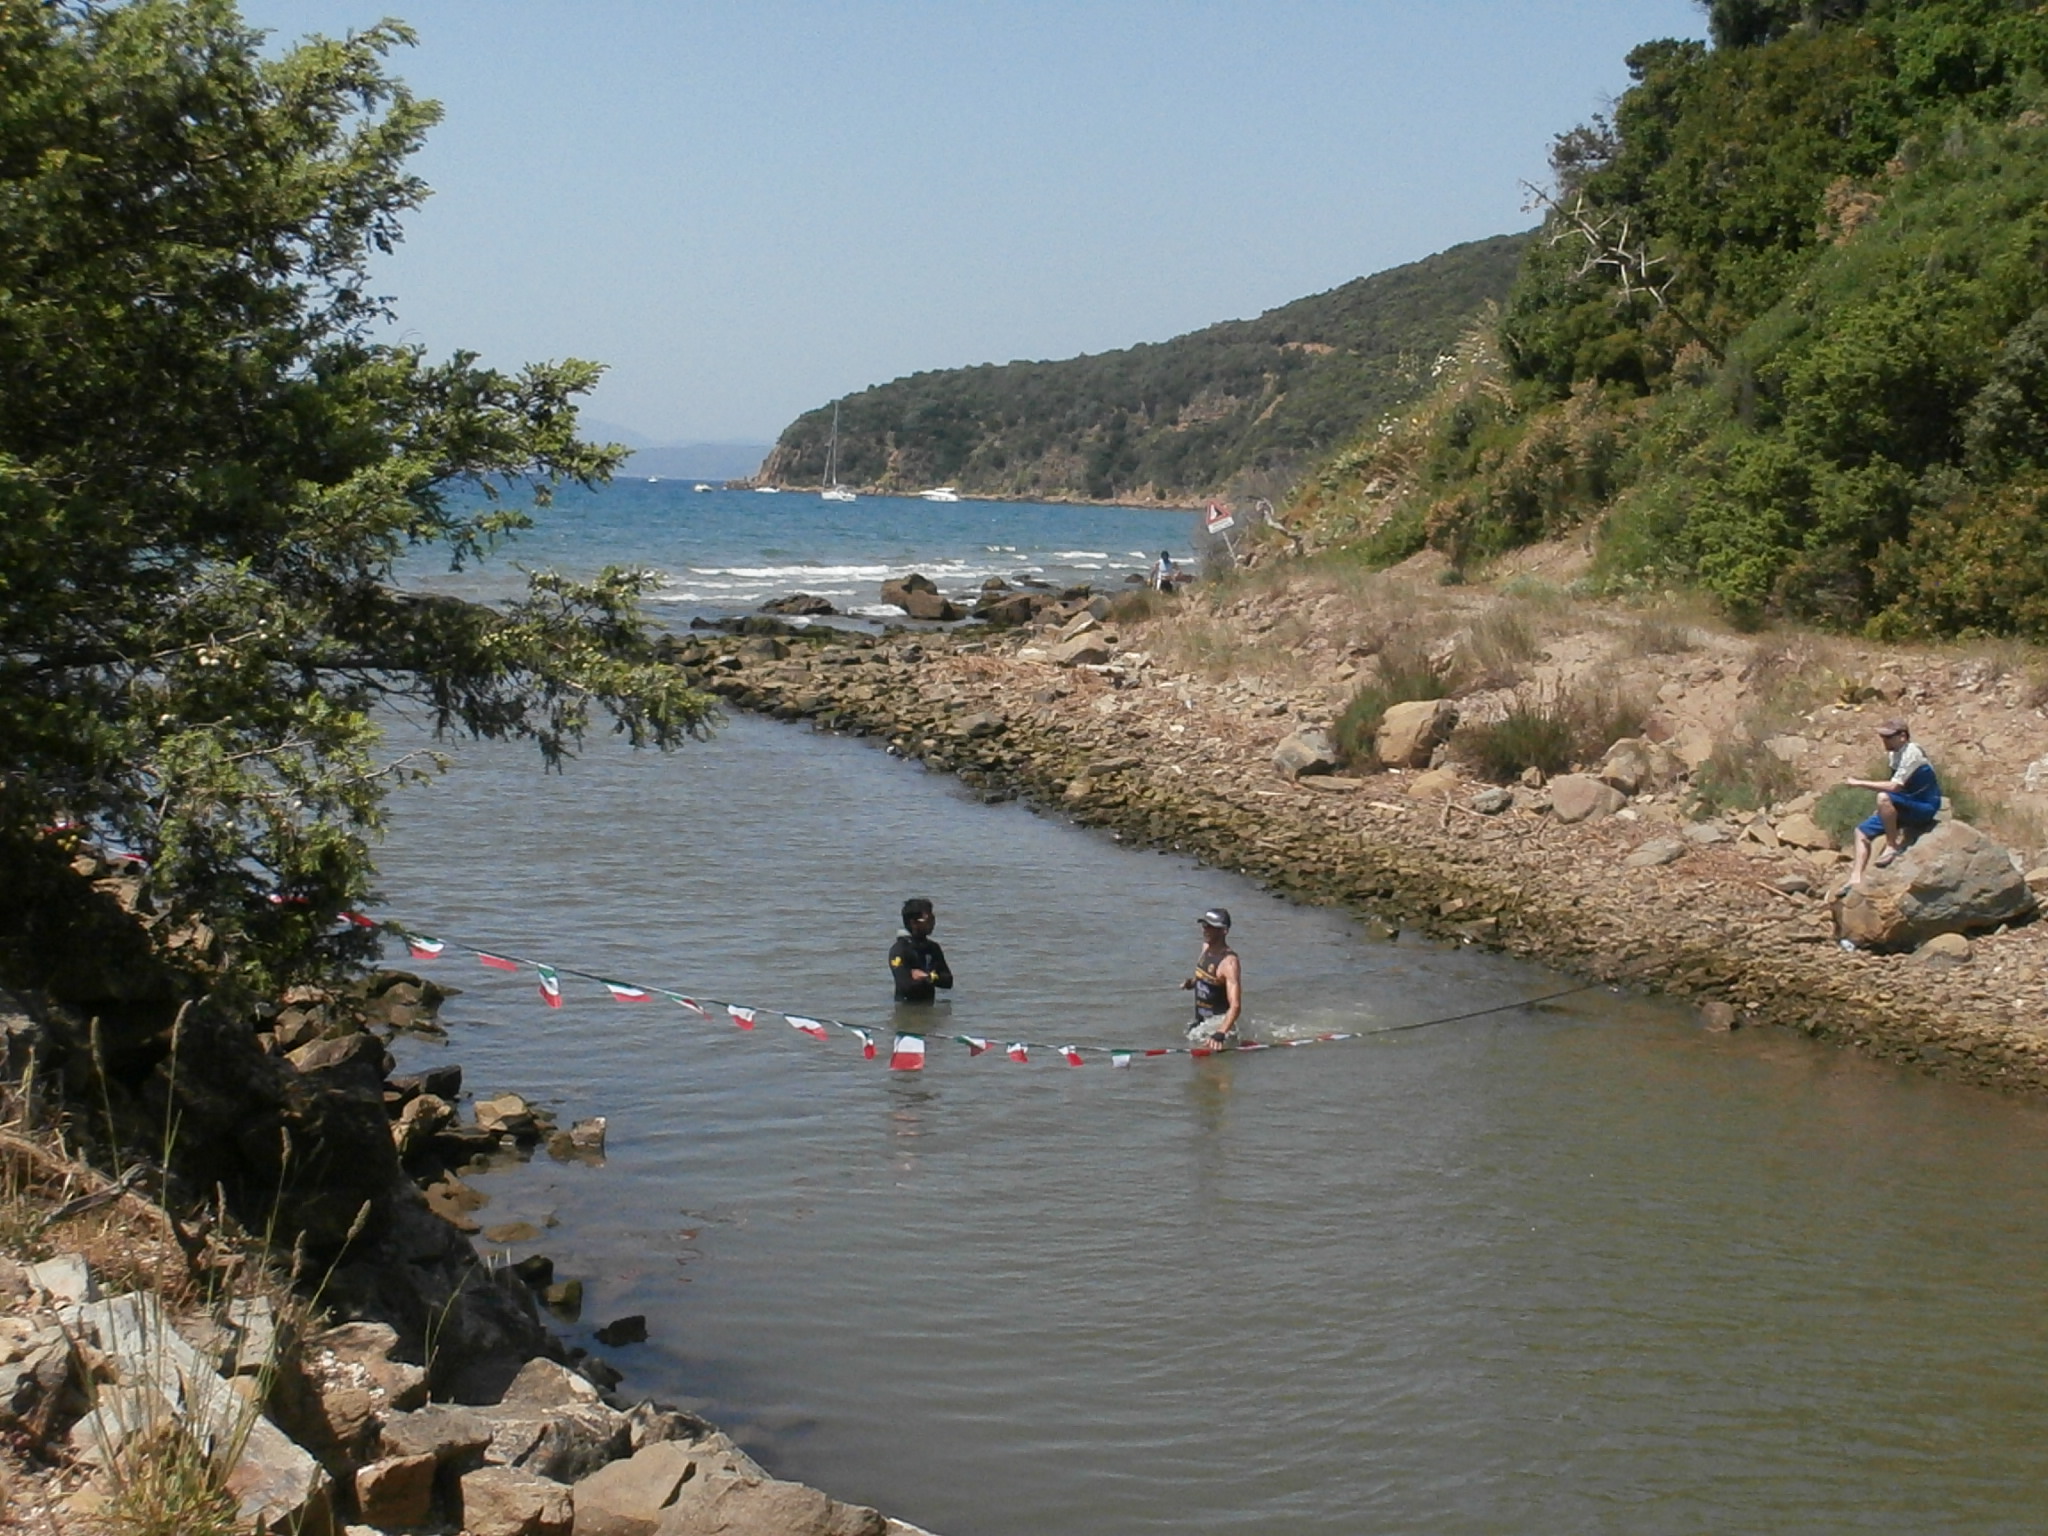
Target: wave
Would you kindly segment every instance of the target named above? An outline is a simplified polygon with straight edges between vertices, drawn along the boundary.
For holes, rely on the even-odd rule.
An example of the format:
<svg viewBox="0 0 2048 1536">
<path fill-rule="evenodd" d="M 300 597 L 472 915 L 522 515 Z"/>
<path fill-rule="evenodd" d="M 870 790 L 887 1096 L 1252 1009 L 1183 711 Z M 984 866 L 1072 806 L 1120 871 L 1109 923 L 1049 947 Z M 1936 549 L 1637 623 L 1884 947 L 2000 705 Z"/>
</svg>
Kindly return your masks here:
<svg viewBox="0 0 2048 1536">
<path fill-rule="evenodd" d="M 1109 551 L 1065 550 L 1052 552 L 1048 558 L 1056 560 L 1106 560 L 1110 558 Z"/>
</svg>

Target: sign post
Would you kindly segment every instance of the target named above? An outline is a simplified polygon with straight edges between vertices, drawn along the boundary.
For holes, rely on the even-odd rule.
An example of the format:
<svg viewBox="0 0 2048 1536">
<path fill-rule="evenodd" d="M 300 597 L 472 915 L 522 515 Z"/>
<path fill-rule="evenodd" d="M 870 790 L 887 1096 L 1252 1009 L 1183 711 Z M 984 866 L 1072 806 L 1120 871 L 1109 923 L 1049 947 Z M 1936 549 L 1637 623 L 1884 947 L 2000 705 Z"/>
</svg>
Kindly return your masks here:
<svg viewBox="0 0 2048 1536">
<path fill-rule="evenodd" d="M 1211 537 L 1220 537 L 1225 544 L 1235 565 L 1238 558 L 1234 544 L 1229 537 L 1229 530 L 1235 526 L 1234 514 L 1219 502 L 1212 501 L 1208 504 L 1205 522 L 1205 530 Z"/>
</svg>

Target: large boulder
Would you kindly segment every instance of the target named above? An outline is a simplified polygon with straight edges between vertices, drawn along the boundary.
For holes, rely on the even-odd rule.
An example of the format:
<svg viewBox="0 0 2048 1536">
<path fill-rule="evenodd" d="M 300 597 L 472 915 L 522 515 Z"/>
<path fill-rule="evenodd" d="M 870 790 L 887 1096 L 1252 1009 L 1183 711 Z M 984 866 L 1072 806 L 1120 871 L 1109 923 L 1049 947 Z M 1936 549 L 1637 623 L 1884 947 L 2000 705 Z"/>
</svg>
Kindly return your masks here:
<svg viewBox="0 0 2048 1536">
<path fill-rule="evenodd" d="M 1862 883 L 1847 890 L 1835 906 L 1838 935 L 1866 948 L 1913 949 L 1935 935 L 1988 929 L 2034 913 L 2036 899 L 2004 848 L 1967 823 L 1948 820 L 1912 843 L 1888 868 L 1870 870 Z"/>
<path fill-rule="evenodd" d="M 1685 765 L 1675 752 L 1659 743 L 1643 738 L 1622 738 L 1609 748 L 1594 776 L 1604 783 L 1626 795 L 1632 796 L 1647 792 L 1660 792 L 1670 787 L 1685 772 Z"/>
<path fill-rule="evenodd" d="M 1295 780 L 1306 774 L 1328 774 L 1339 764 L 1339 753 L 1326 732 L 1319 728 L 1308 728 L 1290 735 L 1279 743 L 1272 759 L 1274 768 L 1285 778 Z"/>
<path fill-rule="evenodd" d="M 1375 737 L 1374 751 L 1380 762 L 1389 767 L 1426 769 L 1437 746 L 1448 739 L 1457 723 L 1457 709 L 1449 700 L 1430 700 L 1394 704 L 1387 709 Z"/>
<path fill-rule="evenodd" d="M 516 1468 L 488 1465 L 460 1477 L 461 1524 L 468 1536 L 570 1536 L 573 1518 L 572 1494 L 567 1486 Z"/>
<path fill-rule="evenodd" d="M 1590 775 L 1566 774 L 1551 779 L 1547 786 L 1551 799 L 1552 814 L 1560 823 L 1574 823 L 1602 818 L 1622 809 L 1628 798 L 1615 788 Z"/>
<path fill-rule="evenodd" d="M 1114 654 L 1113 647 L 1101 630 L 1096 629 L 1060 642 L 1049 652 L 1049 659 L 1056 665 L 1064 667 L 1106 664 Z"/>
<path fill-rule="evenodd" d="M 911 617 L 923 620 L 949 621 L 962 617 L 964 611 L 939 595 L 935 586 L 929 579 L 918 573 L 912 573 L 900 580 L 894 579 L 882 583 L 880 594 L 882 601 L 900 608 Z"/>
<path fill-rule="evenodd" d="M 785 597 L 770 600 L 761 605 L 758 611 L 764 614 L 787 616 L 834 616 L 838 611 L 828 599 L 820 596 L 798 592 Z"/>
</svg>

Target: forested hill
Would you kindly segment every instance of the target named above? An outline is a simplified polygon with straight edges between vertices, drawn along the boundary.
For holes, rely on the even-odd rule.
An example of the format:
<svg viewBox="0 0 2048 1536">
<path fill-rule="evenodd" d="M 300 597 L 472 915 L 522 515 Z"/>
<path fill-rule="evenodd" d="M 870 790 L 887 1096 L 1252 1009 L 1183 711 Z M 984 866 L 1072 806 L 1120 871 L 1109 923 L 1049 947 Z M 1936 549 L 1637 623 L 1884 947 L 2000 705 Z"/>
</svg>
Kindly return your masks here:
<svg viewBox="0 0 2048 1536">
<path fill-rule="evenodd" d="M 1181 502 L 1217 493 L 1278 495 L 1328 450 L 1428 386 L 1433 367 L 1489 303 L 1506 298 L 1528 237 L 1516 234 L 1472 242 L 1277 308 L 1250 320 L 1225 322 L 1165 342 L 1053 362 L 1016 362 L 916 374 L 845 397 L 840 405 L 838 480 L 861 488 L 912 489 L 944 484 L 983 494 Z M 811 485 L 823 482 L 834 404 L 828 402 L 785 428 L 761 475 L 766 483 Z"/>
<path fill-rule="evenodd" d="M 1627 58 L 1635 82 L 1612 114 L 1561 134 L 1553 146 L 1554 205 L 1495 333 L 1470 345 L 1393 430 L 1365 435 L 1317 474 L 1296 513 L 1320 543 L 1370 537 L 1383 561 L 1431 544 L 1460 564 L 1566 531 L 1596 535 L 1596 578 L 1617 590 L 1700 585 L 1738 616 L 1782 615 L 1886 635 L 2000 633 L 2048 638 L 2048 11 L 2031 0 L 1714 0 L 1705 6 L 1712 41 L 1645 42 Z"/>
</svg>

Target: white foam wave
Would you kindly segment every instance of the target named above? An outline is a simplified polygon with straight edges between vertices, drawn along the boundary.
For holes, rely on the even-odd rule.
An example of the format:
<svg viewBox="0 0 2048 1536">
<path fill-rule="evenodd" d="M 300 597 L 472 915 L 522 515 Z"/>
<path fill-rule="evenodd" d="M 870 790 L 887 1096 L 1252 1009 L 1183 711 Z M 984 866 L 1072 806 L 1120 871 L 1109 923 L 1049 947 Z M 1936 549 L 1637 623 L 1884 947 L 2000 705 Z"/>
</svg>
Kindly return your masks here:
<svg viewBox="0 0 2048 1536">
<path fill-rule="evenodd" d="M 1110 558 L 1108 552 L 1080 550 L 1053 551 L 1047 558 L 1058 560 L 1105 560 Z"/>
</svg>

